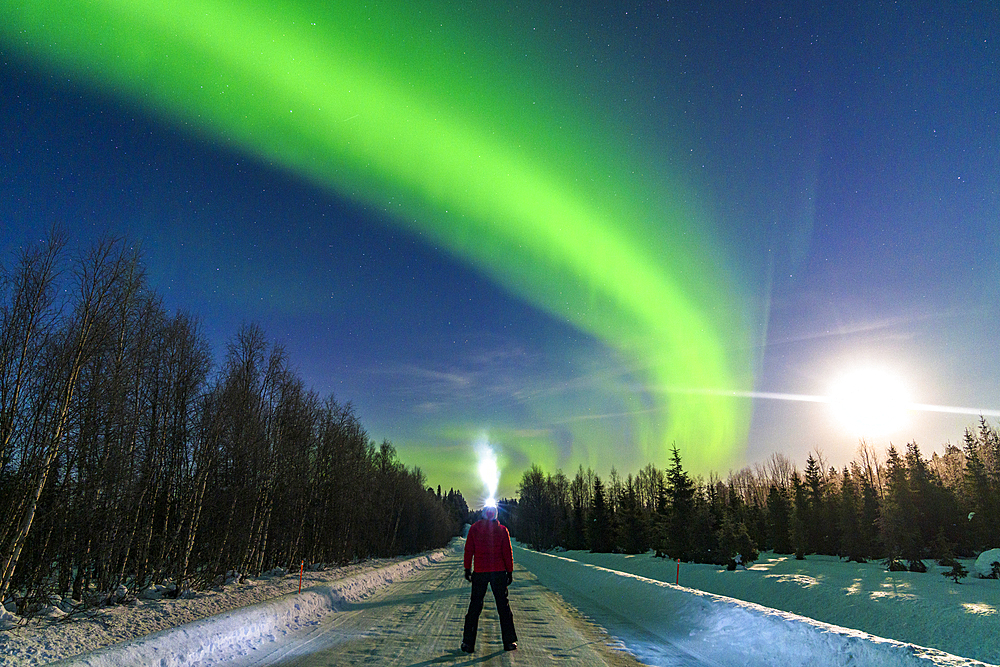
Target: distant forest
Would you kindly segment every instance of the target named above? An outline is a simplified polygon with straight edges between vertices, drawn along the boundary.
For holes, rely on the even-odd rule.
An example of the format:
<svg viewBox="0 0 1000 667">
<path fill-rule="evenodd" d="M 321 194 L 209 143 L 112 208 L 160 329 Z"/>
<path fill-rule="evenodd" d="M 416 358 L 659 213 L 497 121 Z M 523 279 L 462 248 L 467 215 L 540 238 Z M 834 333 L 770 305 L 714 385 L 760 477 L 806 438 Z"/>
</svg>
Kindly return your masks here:
<svg viewBox="0 0 1000 667">
<path fill-rule="evenodd" d="M 390 442 L 373 443 L 349 405 L 318 396 L 302 384 L 279 345 L 270 344 L 259 326 L 245 324 L 230 341 L 224 359 L 217 365 L 195 316 L 167 313 L 146 281 L 138 252 L 123 240 L 107 240 L 74 255 L 55 231 L 35 246 L 24 248 L 0 273 L 0 602 L 15 598 L 21 613 L 53 593 L 97 604 L 122 584 L 135 592 L 155 583 L 173 583 L 171 590 L 206 587 L 232 573 L 246 577 L 280 565 L 297 569 L 301 563 L 345 563 L 359 558 L 393 556 L 442 546 L 459 532 L 469 510 L 460 493 L 428 490 L 421 470 L 403 466 Z"/>
<path fill-rule="evenodd" d="M 997 429 L 981 418 L 977 427 L 966 429 L 962 446 L 947 445 L 943 454 L 925 458 L 916 443 L 909 443 L 903 452 L 890 445 L 883 458 L 868 444 L 862 443 L 855 459 L 841 469 L 826 465 L 821 455 L 810 454 L 801 473 L 784 455 L 774 455 L 765 463 L 730 474 L 725 481 L 713 474 L 707 479 L 694 479 L 683 469 L 680 451 L 674 447 L 670 464 L 662 470 L 650 465 L 623 478 L 613 468 L 607 481 L 582 466 L 571 480 L 561 472 L 547 474 L 536 465 L 524 473 L 519 485 L 519 499 L 507 502 L 513 536 L 538 549 L 562 548 L 600 552 L 643 553 L 651 549 L 669 559 L 734 566 L 738 555 L 743 564 L 758 559 L 760 549 L 803 558 L 808 554 L 834 555 L 853 561 L 884 560 L 891 569 L 926 570 L 925 558 L 956 566 L 954 558 L 972 556 L 988 548 L 1000 547 L 1000 439 Z"/>
</svg>

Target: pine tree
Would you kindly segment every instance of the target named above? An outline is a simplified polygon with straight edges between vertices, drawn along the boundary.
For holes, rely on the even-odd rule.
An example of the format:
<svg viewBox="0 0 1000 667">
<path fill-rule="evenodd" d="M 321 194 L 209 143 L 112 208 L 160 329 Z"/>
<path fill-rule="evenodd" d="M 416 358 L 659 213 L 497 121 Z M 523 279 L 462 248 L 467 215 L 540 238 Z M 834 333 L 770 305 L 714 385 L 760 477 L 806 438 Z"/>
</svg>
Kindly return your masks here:
<svg viewBox="0 0 1000 667">
<path fill-rule="evenodd" d="M 873 558 L 878 556 L 880 552 L 879 543 L 879 530 L 881 510 L 878 493 L 872 481 L 872 477 L 865 473 L 865 468 L 856 463 L 852 463 L 852 479 L 859 488 L 860 500 L 858 527 L 858 543 L 860 553 L 867 558 Z"/>
<path fill-rule="evenodd" d="M 817 553 L 824 552 L 822 541 L 822 534 L 823 524 L 822 520 L 823 502 L 822 471 L 816 458 L 810 453 L 807 459 L 807 463 L 804 473 L 804 480 L 806 495 L 806 500 L 802 517 L 805 526 L 807 545 L 806 543 L 806 553 Z"/>
<path fill-rule="evenodd" d="M 728 570 L 735 570 L 737 565 L 736 556 L 739 556 L 739 562 L 745 566 L 758 558 L 759 554 L 756 547 L 751 538 L 745 524 L 727 513 L 724 517 L 719 530 L 717 560 L 718 565 L 726 565 Z"/>
<path fill-rule="evenodd" d="M 720 565 L 724 565 L 730 570 L 736 570 L 736 564 L 733 559 L 737 553 L 737 545 L 736 530 L 730 516 L 727 515 L 723 517 L 718 533 L 718 547 L 716 564 Z"/>
<path fill-rule="evenodd" d="M 979 421 L 979 440 L 984 462 L 986 466 L 991 486 L 994 492 L 1000 490 L 1000 434 L 996 429 L 986 422 L 985 417 L 981 415 Z"/>
<path fill-rule="evenodd" d="M 694 484 L 682 466 L 679 450 L 674 446 L 671 452 L 671 463 L 666 472 L 666 496 L 669 508 L 666 537 L 664 550 L 671 559 L 690 560 L 691 554 L 691 545 L 690 540 L 695 491 Z"/>
<path fill-rule="evenodd" d="M 831 466 L 822 484 L 822 500 L 820 514 L 821 526 L 819 544 L 820 553 L 827 555 L 841 555 L 842 534 L 840 519 L 841 513 L 841 506 L 840 508 L 842 476 L 836 469 Z"/>
<path fill-rule="evenodd" d="M 622 521 L 620 538 L 618 542 L 625 553 L 632 554 L 644 553 L 649 549 L 648 524 L 644 510 L 639 502 L 632 477 L 630 474 L 627 478 L 621 504 Z"/>
<path fill-rule="evenodd" d="M 588 484 L 583 469 L 581 465 L 569 487 L 571 510 L 567 535 L 567 549 L 580 550 L 587 549 L 589 545 L 588 538 L 588 526 L 587 519 L 589 512 L 590 499 L 592 495 L 592 485 Z"/>
<path fill-rule="evenodd" d="M 964 500 L 972 549 L 981 550 L 989 547 L 988 541 L 991 535 L 990 526 L 992 513 L 993 499 L 986 467 L 982 460 L 980 446 L 976 435 L 967 428 L 964 435 L 965 443 L 964 451 L 966 459 L 961 491 Z"/>
<path fill-rule="evenodd" d="M 839 499 L 840 549 L 840 555 L 847 558 L 849 562 L 855 562 L 862 563 L 866 562 L 866 554 L 864 550 L 863 537 L 860 528 L 860 517 L 859 508 L 860 500 L 856 483 L 845 466 L 843 472 Z"/>
<path fill-rule="evenodd" d="M 887 455 L 886 467 L 887 471 L 887 487 L 886 496 L 883 502 L 880 522 L 881 536 L 890 564 L 898 559 L 913 561 L 920 558 L 919 530 L 905 462 L 894 446 L 890 445 Z"/>
<path fill-rule="evenodd" d="M 689 560 L 699 563 L 712 563 L 716 561 L 716 553 L 718 549 L 717 530 L 721 513 L 716 511 L 716 506 L 718 502 L 713 486 L 706 485 L 697 488 L 694 496 L 692 516 L 689 533 L 690 556 Z"/>
<path fill-rule="evenodd" d="M 769 487 L 767 503 L 767 527 L 768 545 L 776 554 L 787 554 L 793 552 L 790 536 L 791 511 L 790 502 L 786 491 L 773 484 Z"/>
<path fill-rule="evenodd" d="M 667 492 L 667 482 L 664 474 L 660 472 L 655 479 L 654 504 L 653 515 L 651 519 L 651 539 L 658 556 L 666 557 L 670 515 L 670 507 Z"/>
<path fill-rule="evenodd" d="M 595 475 L 594 480 L 592 505 L 590 511 L 590 525 L 589 536 L 590 551 L 598 553 L 608 553 L 612 551 L 614 546 L 613 541 L 612 524 L 610 514 L 606 504 L 604 486 L 599 477 Z"/>
<path fill-rule="evenodd" d="M 791 544 L 797 560 L 803 560 L 808 550 L 809 538 L 807 524 L 809 512 L 806 487 L 802 482 L 796 470 L 792 475 L 792 484 L 793 502 L 790 534 Z"/>
<path fill-rule="evenodd" d="M 934 522 L 933 491 L 933 482 L 931 474 L 916 442 L 909 442 L 905 457 L 907 472 L 907 486 L 909 491 L 911 512 L 910 521 L 915 529 L 909 551 L 904 557 L 911 561 L 922 559 L 925 555 L 925 547 L 933 538 L 936 531 L 929 525 Z"/>
<path fill-rule="evenodd" d="M 952 578 L 955 583 L 962 583 L 958 580 L 967 576 L 969 571 L 957 560 L 952 562 L 951 570 L 942 573 L 943 576 Z"/>
<path fill-rule="evenodd" d="M 736 532 L 736 545 L 737 551 L 741 557 L 743 565 L 747 566 L 757 560 L 759 556 L 757 545 L 751 537 L 745 524 L 741 522 L 737 525 Z"/>
</svg>

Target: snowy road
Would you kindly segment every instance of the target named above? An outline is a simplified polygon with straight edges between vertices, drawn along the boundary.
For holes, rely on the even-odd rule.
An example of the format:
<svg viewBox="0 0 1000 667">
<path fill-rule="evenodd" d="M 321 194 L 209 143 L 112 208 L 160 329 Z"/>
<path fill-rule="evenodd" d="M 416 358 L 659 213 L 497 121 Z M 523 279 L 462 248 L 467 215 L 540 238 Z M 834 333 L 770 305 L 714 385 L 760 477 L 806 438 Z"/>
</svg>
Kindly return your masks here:
<svg viewBox="0 0 1000 667">
<path fill-rule="evenodd" d="M 602 567 L 569 557 L 515 548 L 515 575 L 510 598 L 519 636 L 519 651 L 503 652 L 496 613 L 489 594 L 481 621 L 477 653 L 469 657 L 458 650 L 471 586 L 462 577 L 460 539 L 448 548 L 317 584 L 308 589 L 242 607 L 72 657 L 58 664 L 68 667 L 130 667 L 141 664 L 168 667 L 231 665 L 238 667 L 372 664 L 385 665 L 532 665 L 545 664 L 635 666 L 641 663 L 661 667 L 749 667 L 779 665 L 786 667 L 974 667 L 986 663 L 829 624 L 760 605 L 673 584 L 624 571 L 637 565 L 626 559 L 608 561 L 624 569 Z M 23 649 L 13 664 L 36 664 Z M 39 647 L 59 638 L 51 633 Z"/>
<path fill-rule="evenodd" d="M 301 666 L 364 664 L 393 665 L 518 665 L 561 664 L 626 667 L 639 664 L 628 654 L 608 647 L 609 638 L 595 626 L 583 620 L 558 597 L 542 586 L 532 574 L 520 567 L 516 569 L 510 597 L 521 648 L 511 653 L 503 651 L 499 635 L 499 625 L 491 594 L 487 594 L 476 653 L 470 656 L 458 651 L 470 589 L 462 574 L 460 551 L 384 588 L 362 602 L 349 604 L 342 610 L 328 615 L 319 623 L 279 642 L 266 644 L 253 653 L 226 663 L 239 667 L 253 667 L 266 665 Z"/>
</svg>

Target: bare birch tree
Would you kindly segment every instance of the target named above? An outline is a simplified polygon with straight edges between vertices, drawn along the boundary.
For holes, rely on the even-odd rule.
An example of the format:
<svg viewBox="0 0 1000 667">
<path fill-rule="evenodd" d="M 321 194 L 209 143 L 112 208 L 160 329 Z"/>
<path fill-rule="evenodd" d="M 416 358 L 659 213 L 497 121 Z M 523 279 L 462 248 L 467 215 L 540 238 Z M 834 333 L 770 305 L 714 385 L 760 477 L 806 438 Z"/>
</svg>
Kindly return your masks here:
<svg viewBox="0 0 1000 667">
<path fill-rule="evenodd" d="M 38 501 L 47 484 L 52 465 L 59 453 L 80 373 L 108 316 L 109 302 L 118 283 L 137 262 L 137 256 L 119 241 L 106 239 L 98 244 L 78 262 L 75 270 L 78 298 L 72 317 L 62 327 L 60 344 L 53 348 L 58 355 L 52 360 L 58 369 L 59 381 L 53 415 L 44 434 L 43 449 L 32 465 L 26 497 L 20 517 L 15 517 L 17 524 L 0 553 L 0 600 L 5 595 L 35 517 Z"/>
</svg>

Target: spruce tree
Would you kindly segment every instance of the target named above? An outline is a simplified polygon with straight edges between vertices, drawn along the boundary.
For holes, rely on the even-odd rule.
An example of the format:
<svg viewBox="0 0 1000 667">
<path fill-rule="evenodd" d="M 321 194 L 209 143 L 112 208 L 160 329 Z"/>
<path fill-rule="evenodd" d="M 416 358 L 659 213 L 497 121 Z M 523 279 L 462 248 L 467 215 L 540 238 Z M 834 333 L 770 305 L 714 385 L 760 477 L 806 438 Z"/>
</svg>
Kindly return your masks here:
<svg viewBox="0 0 1000 667">
<path fill-rule="evenodd" d="M 952 578 L 955 583 L 962 583 L 958 580 L 967 576 L 969 571 L 957 560 L 952 562 L 951 570 L 942 573 L 942 575 Z"/>
<path fill-rule="evenodd" d="M 739 563 L 745 566 L 758 558 L 759 554 L 756 545 L 751 538 L 744 522 L 737 520 L 735 516 L 727 513 L 724 517 L 719 532 L 717 558 L 717 564 L 726 565 L 728 570 L 735 570 L 738 562 L 734 559 L 739 555 Z"/>
<path fill-rule="evenodd" d="M 807 544 L 806 553 L 817 553 L 826 551 L 822 546 L 823 526 L 822 522 L 823 504 L 822 471 L 816 458 L 810 453 L 807 459 L 807 463 L 804 473 L 804 480 L 807 496 L 801 517 L 805 526 Z"/>
<path fill-rule="evenodd" d="M 839 497 L 840 556 L 847 558 L 849 562 L 865 563 L 866 559 L 863 547 L 861 532 L 859 528 L 860 521 L 858 487 L 846 467 L 843 472 Z"/>
<path fill-rule="evenodd" d="M 594 480 L 592 505 L 590 511 L 589 542 L 591 551 L 598 553 L 610 553 L 613 549 L 612 523 L 609 510 L 606 505 L 604 485 L 596 474 Z"/>
<path fill-rule="evenodd" d="M 933 505 L 934 480 L 925 460 L 922 456 L 916 442 L 909 442 L 905 457 L 907 472 L 907 481 L 911 506 L 911 522 L 915 530 L 908 553 L 903 555 L 909 560 L 913 561 L 924 558 L 925 547 L 934 538 L 936 531 L 930 524 L 934 522 L 936 509 Z"/>
<path fill-rule="evenodd" d="M 654 503 L 654 511 L 650 528 L 652 542 L 657 551 L 657 556 L 665 557 L 667 551 L 670 514 L 670 507 L 667 492 L 667 483 L 664 474 L 659 474 L 656 479 Z"/>
<path fill-rule="evenodd" d="M 880 504 L 876 488 L 872 485 L 867 477 L 861 475 L 861 503 L 858 527 L 858 537 L 859 551 L 865 558 L 872 558 L 878 555 Z"/>
<path fill-rule="evenodd" d="M 842 475 L 835 468 L 831 466 L 822 484 L 822 499 L 819 515 L 821 527 L 819 532 L 820 536 L 818 548 L 820 553 L 827 555 L 839 555 L 842 541 L 842 533 L 840 520 L 841 512 L 840 508 Z"/>
<path fill-rule="evenodd" d="M 683 468 L 678 448 L 674 446 L 671 452 L 671 462 L 666 471 L 666 494 L 669 507 L 665 552 L 672 559 L 689 560 L 691 549 L 690 540 L 695 491 L 694 484 Z"/>
<path fill-rule="evenodd" d="M 769 487 L 767 502 L 767 527 L 768 545 L 776 554 L 787 554 L 793 552 L 790 535 L 791 509 L 787 491 L 773 484 Z"/>
<path fill-rule="evenodd" d="M 588 524 L 588 517 L 592 492 L 592 487 L 588 482 L 581 464 L 569 487 L 571 509 L 567 542 L 567 548 L 574 550 L 583 550 L 589 548 Z"/>
<path fill-rule="evenodd" d="M 982 459 L 978 439 L 970 429 L 965 430 L 965 467 L 961 490 L 966 512 L 969 530 L 969 537 L 972 549 L 981 550 L 989 547 L 991 515 L 993 499 L 986 467 Z"/>
<path fill-rule="evenodd" d="M 919 534 L 905 461 L 891 444 L 887 453 L 886 469 L 887 473 L 887 493 L 882 505 L 880 526 L 882 539 L 890 564 L 899 558 L 911 561 L 919 558 Z"/>
<path fill-rule="evenodd" d="M 802 482 L 796 470 L 792 475 L 792 487 L 794 499 L 790 534 L 791 544 L 797 560 L 803 560 L 808 550 L 809 536 L 807 526 L 809 511 L 806 486 Z"/>
<path fill-rule="evenodd" d="M 692 515 L 690 526 L 690 544 L 689 560 L 699 563 L 708 563 L 715 562 L 717 547 L 717 528 L 720 522 L 716 519 L 721 515 L 715 512 L 713 508 L 716 502 L 712 486 L 705 486 L 698 489 L 694 496 Z"/>
<path fill-rule="evenodd" d="M 718 533 L 718 548 L 716 554 L 716 564 L 720 565 L 724 565 L 730 570 L 736 570 L 736 565 L 734 558 L 737 553 L 737 544 L 736 529 L 728 513 L 722 520 Z"/>
<path fill-rule="evenodd" d="M 621 534 L 618 542 L 625 553 L 632 554 L 645 553 L 649 548 L 648 525 L 644 510 L 639 502 L 632 476 L 628 475 L 626 482 L 621 504 L 622 519 L 621 524 Z"/>
</svg>

